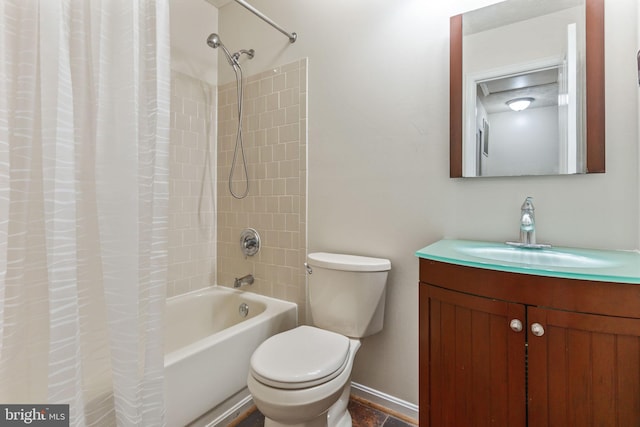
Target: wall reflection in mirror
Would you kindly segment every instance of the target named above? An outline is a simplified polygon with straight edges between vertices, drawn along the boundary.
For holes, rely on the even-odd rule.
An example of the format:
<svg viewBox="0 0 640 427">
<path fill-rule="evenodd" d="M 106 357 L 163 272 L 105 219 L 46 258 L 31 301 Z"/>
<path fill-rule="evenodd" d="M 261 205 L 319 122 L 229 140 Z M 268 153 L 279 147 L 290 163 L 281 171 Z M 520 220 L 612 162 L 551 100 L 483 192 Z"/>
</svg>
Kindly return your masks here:
<svg viewBox="0 0 640 427">
<path fill-rule="evenodd" d="M 548 175 L 582 173 L 586 172 L 585 91 L 585 0 L 510 0 L 466 13 L 462 15 L 463 161 L 463 177 L 485 176 Z"/>
</svg>

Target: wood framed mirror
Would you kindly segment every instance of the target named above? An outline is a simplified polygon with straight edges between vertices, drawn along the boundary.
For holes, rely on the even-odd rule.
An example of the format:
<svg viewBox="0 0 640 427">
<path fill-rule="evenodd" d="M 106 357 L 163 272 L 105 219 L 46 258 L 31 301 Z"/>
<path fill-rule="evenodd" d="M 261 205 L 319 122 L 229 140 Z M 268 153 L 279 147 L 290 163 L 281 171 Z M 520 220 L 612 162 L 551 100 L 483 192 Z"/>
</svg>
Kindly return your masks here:
<svg viewBox="0 0 640 427">
<path fill-rule="evenodd" d="M 560 159 L 559 166 L 529 170 L 502 171 L 494 166 L 500 154 L 500 144 L 499 135 L 505 135 L 498 126 L 498 114 L 493 115 L 495 119 L 491 126 L 491 151 L 488 150 L 488 119 L 478 115 L 478 107 L 473 100 L 491 91 L 490 86 L 503 86 L 515 77 L 537 80 L 548 74 L 561 75 L 566 72 L 566 65 L 556 65 L 547 57 L 532 54 L 530 58 L 514 60 L 517 64 L 493 66 L 489 60 L 489 53 L 501 48 L 487 44 L 475 45 L 474 50 L 487 54 L 482 57 L 484 71 L 465 69 L 463 58 L 468 58 L 469 50 L 465 53 L 465 32 L 472 21 L 470 15 L 473 11 L 450 18 L 450 177 L 542 175 L 585 173 L 605 173 L 605 100 L 604 77 L 604 0 L 567 0 L 567 4 L 579 1 L 584 22 L 578 23 L 578 45 L 582 46 L 577 58 L 579 78 L 576 91 L 578 100 L 577 112 L 573 112 L 579 128 L 573 138 L 578 144 L 577 163 L 567 168 Z M 530 0 L 508 0 L 498 4 L 509 16 L 513 10 L 523 12 Z M 554 115 L 563 108 L 561 100 L 567 97 L 563 89 L 560 96 L 555 91 L 556 102 Z M 482 162 L 493 161 L 492 167 L 497 173 L 485 173 Z M 482 11 L 493 6 L 477 10 L 490 17 L 500 16 L 494 10 Z M 546 140 L 547 136 L 530 137 L 540 145 L 537 150 L 542 152 L 540 141 Z M 535 69 L 522 71 L 523 63 L 535 65 Z M 541 34 L 528 29 L 530 38 L 540 38 Z M 554 125 L 549 126 L 537 124 L 537 128 L 550 128 L 549 132 L 562 133 L 551 129 Z M 558 0 L 547 0 L 553 2 L 551 7 L 560 8 Z M 530 153 L 525 155 L 526 161 L 531 162 L 532 157 Z M 537 111 L 542 112 L 541 104 L 536 101 Z M 507 162 L 517 166 L 518 161 L 509 160 Z M 540 30 L 550 34 L 549 28 L 545 27 Z M 512 20 L 523 20 L 522 16 L 515 18 L 511 16 Z M 505 24 L 496 22 L 496 29 Z M 519 137 L 510 137 L 516 140 L 523 139 Z M 463 30 L 464 22 L 468 23 Z"/>
</svg>

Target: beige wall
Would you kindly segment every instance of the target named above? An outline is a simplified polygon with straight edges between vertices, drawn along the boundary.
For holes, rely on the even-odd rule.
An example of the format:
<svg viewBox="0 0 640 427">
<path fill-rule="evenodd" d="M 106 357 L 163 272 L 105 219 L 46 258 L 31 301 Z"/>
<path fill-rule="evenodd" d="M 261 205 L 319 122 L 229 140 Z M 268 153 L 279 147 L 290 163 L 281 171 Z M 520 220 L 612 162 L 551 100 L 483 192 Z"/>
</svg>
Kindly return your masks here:
<svg viewBox="0 0 640 427">
<path fill-rule="evenodd" d="M 208 35 L 218 31 L 218 9 L 212 6 L 204 0 L 169 0 L 170 8 L 171 54 L 171 65 L 172 69 L 215 85 L 217 84 L 218 74 L 217 66 L 218 62 L 218 55 L 205 43 Z"/>
<path fill-rule="evenodd" d="M 236 141 L 238 106 L 235 80 L 219 87 L 218 173 L 217 177 L 218 189 L 218 284 L 231 286 L 236 278 L 251 273 L 256 277 L 250 291 L 298 303 L 300 320 L 305 319 L 305 279 L 303 266 L 306 250 L 306 102 L 307 59 L 300 59 L 247 77 L 244 92 L 243 134 L 250 183 L 248 196 L 242 200 L 232 197 L 228 189 L 229 177 Z M 257 230 L 261 237 L 261 250 L 256 256 L 244 258 L 240 248 L 240 232 L 249 227 Z M 245 189 L 242 160 L 239 149 L 233 182 L 235 194 L 243 194 Z M 242 65 L 248 68 L 247 61 L 243 55 Z"/>
<path fill-rule="evenodd" d="M 538 239 L 559 245 L 627 249 L 639 248 L 638 116 L 635 57 L 637 36 L 637 2 L 633 0 L 606 1 L 607 174 L 583 176 L 459 179 L 448 178 L 449 36 L 449 16 L 492 2 L 477 0 L 434 2 L 419 0 L 329 0 L 312 2 L 253 0 L 252 4 L 288 30 L 298 32 L 298 41 L 291 46 L 285 37 L 233 2 L 219 9 L 219 30 L 230 49 L 255 48 L 257 57 L 246 66 L 250 75 L 304 57 L 309 58 L 308 191 L 308 251 L 326 250 L 387 257 L 392 261 L 384 332 L 366 339 L 355 361 L 354 380 L 407 401 L 417 402 L 417 294 L 418 264 L 414 251 L 445 236 L 500 241 L 517 238 L 519 207 L 526 195 L 532 195 L 537 209 Z M 219 68 L 221 83 L 232 81 L 229 67 Z"/>
</svg>

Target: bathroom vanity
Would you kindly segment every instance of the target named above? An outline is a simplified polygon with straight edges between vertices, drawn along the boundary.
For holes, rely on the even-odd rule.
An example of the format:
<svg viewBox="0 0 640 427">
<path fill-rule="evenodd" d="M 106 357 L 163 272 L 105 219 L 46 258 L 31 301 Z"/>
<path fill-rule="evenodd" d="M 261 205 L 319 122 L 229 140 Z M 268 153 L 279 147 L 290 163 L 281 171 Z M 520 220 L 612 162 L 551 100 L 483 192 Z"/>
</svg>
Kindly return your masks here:
<svg viewBox="0 0 640 427">
<path fill-rule="evenodd" d="M 640 426 L 640 254 L 636 252 L 566 249 L 532 250 L 508 247 L 504 244 L 454 240 L 442 240 L 419 251 L 419 304 L 420 426 L 610 426 Z"/>
</svg>

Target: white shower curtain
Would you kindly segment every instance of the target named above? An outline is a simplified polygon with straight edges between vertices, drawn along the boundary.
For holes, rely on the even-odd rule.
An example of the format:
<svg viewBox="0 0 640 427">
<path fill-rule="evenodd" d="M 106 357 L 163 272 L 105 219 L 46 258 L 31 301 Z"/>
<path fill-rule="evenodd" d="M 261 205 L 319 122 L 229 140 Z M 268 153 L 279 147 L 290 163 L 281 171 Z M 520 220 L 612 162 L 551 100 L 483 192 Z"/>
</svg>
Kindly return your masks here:
<svg viewBox="0 0 640 427">
<path fill-rule="evenodd" d="M 157 426 L 163 424 L 163 313 L 166 289 L 169 109 L 169 0 L 0 0 L 0 403 L 70 404 L 71 425 Z"/>
</svg>

